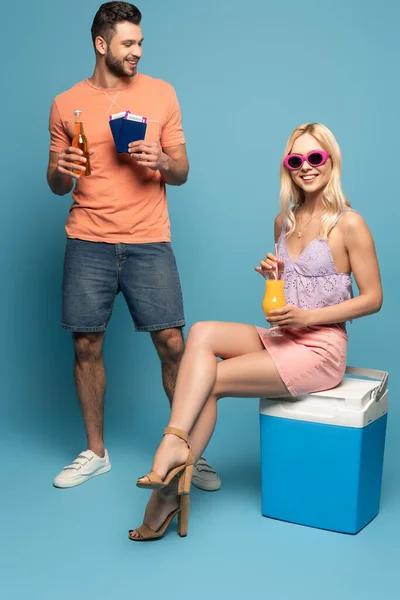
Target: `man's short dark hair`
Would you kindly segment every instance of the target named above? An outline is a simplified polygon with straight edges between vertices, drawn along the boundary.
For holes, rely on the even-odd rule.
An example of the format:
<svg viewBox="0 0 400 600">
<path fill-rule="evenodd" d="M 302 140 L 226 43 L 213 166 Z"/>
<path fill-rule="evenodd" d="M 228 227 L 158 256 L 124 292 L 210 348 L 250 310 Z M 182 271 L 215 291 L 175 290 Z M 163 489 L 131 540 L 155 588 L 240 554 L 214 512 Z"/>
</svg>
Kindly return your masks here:
<svg viewBox="0 0 400 600">
<path fill-rule="evenodd" d="M 100 35 L 108 44 L 115 33 L 115 26 L 118 24 L 126 21 L 136 25 L 140 24 L 142 16 L 140 10 L 135 6 L 127 2 L 114 1 L 108 2 L 102 4 L 95 15 L 91 29 L 93 43 L 95 43 L 95 39 Z"/>
</svg>

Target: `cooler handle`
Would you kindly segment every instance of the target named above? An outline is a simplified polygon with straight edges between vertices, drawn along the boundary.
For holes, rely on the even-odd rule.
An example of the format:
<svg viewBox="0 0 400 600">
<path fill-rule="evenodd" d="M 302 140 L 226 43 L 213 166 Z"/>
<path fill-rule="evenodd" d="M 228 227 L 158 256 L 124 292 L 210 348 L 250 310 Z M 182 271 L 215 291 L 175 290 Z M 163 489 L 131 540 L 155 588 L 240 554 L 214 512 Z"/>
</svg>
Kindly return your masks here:
<svg viewBox="0 0 400 600">
<path fill-rule="evenodd" d="M 388 379 L 389 375 L 388 372 L 373 369 L 365 368 L 354 367 L 348 366 L 345 372 L 347 374 L 356 375 L 373 379 L 379 380 L 379 386 L 372 391 L 371 397 L 377 402 L 381 399 L 387 388 L 388 384 Z"/>
</svg>

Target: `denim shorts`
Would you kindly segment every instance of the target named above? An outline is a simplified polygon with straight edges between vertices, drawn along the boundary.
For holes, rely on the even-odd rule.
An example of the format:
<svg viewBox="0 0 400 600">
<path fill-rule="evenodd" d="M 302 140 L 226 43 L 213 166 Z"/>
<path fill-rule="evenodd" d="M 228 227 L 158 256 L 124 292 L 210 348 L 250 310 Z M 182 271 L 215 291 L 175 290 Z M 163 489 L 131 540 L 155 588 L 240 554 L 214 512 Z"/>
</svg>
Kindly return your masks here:
<svg viewBox="0 0 400 600">
<path fill-rule="evenodd" d="M 62 327 L 72 332 L 104 332 L 112 312 L 116 295 L 121 291 L 126 301 L 137 331 L 153 331 L 181 327 L 185 325 L 181 287 L 174 254 L 170 242 L 132 244 L 93 242 L 68 238 L 65 252 L 63 282 Z"/>
</svg>

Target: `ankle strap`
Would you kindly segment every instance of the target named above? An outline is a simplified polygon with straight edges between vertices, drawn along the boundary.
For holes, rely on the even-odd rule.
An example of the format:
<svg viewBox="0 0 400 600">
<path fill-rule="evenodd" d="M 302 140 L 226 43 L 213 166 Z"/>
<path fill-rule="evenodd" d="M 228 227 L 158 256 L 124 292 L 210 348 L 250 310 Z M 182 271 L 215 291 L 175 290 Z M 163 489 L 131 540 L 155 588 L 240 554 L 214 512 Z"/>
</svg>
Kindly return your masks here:
<svg viewBox="0 0 400 600">
<path fill-rule="evenodd" d="M 185 431 L 172 427 L 167 427 L 164 431 L 164 435 L 169 434 L 174 435 L 189 444 L 189 436 Z"/>
</svg>

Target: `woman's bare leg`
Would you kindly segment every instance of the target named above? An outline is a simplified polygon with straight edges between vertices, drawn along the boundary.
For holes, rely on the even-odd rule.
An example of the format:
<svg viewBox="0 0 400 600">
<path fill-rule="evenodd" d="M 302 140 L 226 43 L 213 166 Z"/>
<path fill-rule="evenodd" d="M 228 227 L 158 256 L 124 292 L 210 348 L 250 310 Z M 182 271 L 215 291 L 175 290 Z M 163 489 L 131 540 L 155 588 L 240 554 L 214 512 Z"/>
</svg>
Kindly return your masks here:
<svg viewBox="0 0 400 600">
<path fill-rule="evenodd" d="M 207 445 L 215 427 L 217 399 L 224 397 L 283 397 L 289 394 L 279 375 L 273 362 L 260 340 L 255 327 L 233 323 L 206 322 L 197 324 L 191 329 L 180 368 L 174 397 L 169 425 L 190 432 L 192 451 L 198 457 Z M 163 477 L 169 469 L 185 460 L 188 452 L 186 444 L 175 436 L 167 435 L 163 439 L 156 454 L 152 468 Z M 154 529 L 158 529 L 168 515 L 178 504 L 177 496 L 173 501 L 173 490 L 166 504 L 159 492 L 153 492 L 145 517 L 145 523 Z M 217 362 L 216 356 L 225 358 L 223 362 Z M 130 536 L 135 537 L 134 531 Z"/>
<path fill-rule="evenodd" d="M 194 453 L 201 452 L 211 436 L 215 426 L 216 414 L 216 399 L 223 397 L 272 397 L 289 395 L 271 358 L 261 342 L 254 326 L 231 323 L 206 322 L 196 324 L 190 331 L 184 355 L 180 367 L 168 426 L 178 428 L 190 433 Z M 173 435 L 165 435 L 154 458 L 153 468 L 162 478 L 173 467 L 184 462 L 188 452 L 185 442 Z M 208 399 L 209 403 L 204 417 L 198 418 Z M 217 357 L 225 358 L 223 362 L 217 362 Z M 193 429 L 197 421 L 197 431 Z"/>
<path fill-rule="evenodd" d="M 216 357 L 227 360 L 244 354 L 261 351 L 264 347 L 254 326 L 234 323 L 216 322 L 201 322 L 192 327 L 189 334 L 187 345 L 190 349 L 192 344 L 196 346 L 206 342 L 208 338 L 212 337 L 217 348 L 214 357 L 213 362 L 217 362 Z M 197 419 L 190 433 L 192 449 L 197 458 L 203 453 L 207 444 L 204 444 L 204 439 L 208 438 L 207 443 L 212 436 L 215 426 L 217 418 L 217 400 L 215 395 L 211 395 L 206 402 Z"/>
</svg>

